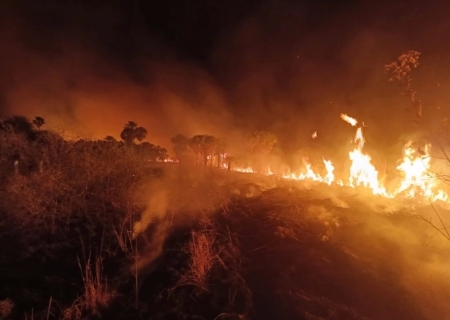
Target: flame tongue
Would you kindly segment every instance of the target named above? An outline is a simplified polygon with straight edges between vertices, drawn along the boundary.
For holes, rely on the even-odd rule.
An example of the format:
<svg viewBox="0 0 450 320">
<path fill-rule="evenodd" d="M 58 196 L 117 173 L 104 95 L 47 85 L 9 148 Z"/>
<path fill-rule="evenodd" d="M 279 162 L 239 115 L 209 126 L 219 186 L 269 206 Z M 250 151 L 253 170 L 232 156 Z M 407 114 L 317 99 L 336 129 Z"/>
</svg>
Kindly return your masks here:
<svg viewBox="0 0 450 320">
<path fill-rule="evenodd" d="M 362 128 L 359 127 L 356 132 L 354 142 L 358 145 L 355 149 L 348 154 L 352 162 L 350 169 L 349 186 L 354 187 L 358 186 L 362 186 L 367 187 L 372 189 L 374 194 L 378 194 L 386 196 L 389 196 L 386 191 L 384 187 L 380 186 L 378 179 L 378 172 L 375 168 L 371 163 L 371 157 L 367 155 L 362 153 L 362 149 L 364 145 L 365 141 L 362 131 Z"/>
<path fill-rule="evenodd" d="M 359 122 L 357 120 L 343 113 L 342 112 L 340 116 L 341 118 L 341 119 L 347 122 L 353 126 L 357 126 L 355 125 Z"/>
</svg>

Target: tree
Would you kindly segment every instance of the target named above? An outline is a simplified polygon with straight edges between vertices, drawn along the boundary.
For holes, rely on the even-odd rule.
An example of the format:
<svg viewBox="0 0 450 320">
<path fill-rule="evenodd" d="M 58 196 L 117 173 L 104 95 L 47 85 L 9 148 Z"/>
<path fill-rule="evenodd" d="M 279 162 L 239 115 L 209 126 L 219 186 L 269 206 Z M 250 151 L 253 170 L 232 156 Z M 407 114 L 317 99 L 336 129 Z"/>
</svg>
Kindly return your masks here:
<svg viewBox="0 0 450 320">
<path fill-rule="evenodd" d="M 411 102 L 421 123 L 424 125 L 431 135 L 448 163 L 450 163 L 450 156 L 443 145 L 439 141 L 434 133 L 432 128 L 423 117 L 423 104 L 421 100 L 416 97 L 417 91 L 412 87 L 411 83 L 412 79 L 411 74 L 413 69 L 417 68 L 419 65 L 420 52 L 411 50 L 402 54 L 401 54 L 397 60 L 389 64 L 385 65 L 385 70 L 390 76 L 389 81 L 398 81 L 405 84 L 405 94 L 409 96 Z M 434 207 L 433 203 L 430 202 L 431 206 L 439 221 L 440 226 L 435 224 L 432 220 L 419 215 L 419 217 L 429 224 L 448 240 L 450 241 L 450 229 L 444 222 L 438 212 Z M 438 177 L 446 183 L 450 182 L 450 177 L 444 174 L 439 174 Z M 417 151 L 420 153 L 422 152 L 419 148 Z M 445 118 L 444 120 L 444 126 L 446 123 Z"/>
<path fill-rule="evenodd" d="M 257 171 L 261 172 L 262 167 L 262 163 L 263 157 L 267 156 L 272 150 L 274 146 L 278 141 L 276 135 L 270 132 L 266 131 L 254 131 L 249 135 L 247 140 L 248 146 L 248 151 L 258 159 L 258 165 Z"/>
<path fill-rule="evenodd" d="M 24 133 L 29 134 L 33 133 L 33 125 L 27 117 L 21 116 L 13 116 L 1 121 L 0 126 L 0 130 L 5 131 L 9 131 L 17 134 L 20 133 Z"/>
<path fill-rule="evenodd" d="M 112 142 L 117 142 L 117 140 L 112 136 L 111 135 L 107 135 L 104 139 L 105 141 Z"/>
<path fill-rule="evenodd" d="M 178 134 L 171 138 L 171 141 L 174 146 L 173 145 L 173 150 L 177 158 L 180 162 L 180 165 L 182 160 L 182 159 L 188 150 L 190 143 L 190 142 L 189 138 L 181 134 Z"/>
<path fill-rule="evenodd" d="M 196 166 L 198 163 L 198 156 L 200 153 L 203 157 L 204 161 L 204 166 L 207 166 L 208 158 L 208 157 L 213 155 L 216 144 L 216 138 L 212 136 L 208 135 L 196 135 L 190 139 L 190 141 L 189 145 L 196 155 Z"/>
<path fill-rule="evenodd" d="M 38 128 L 39 131 L 40 129 L 45 123 L 45 122 L 44 118 L 43 118 L 39 116 L 38 116 L 32 121 L 34 125 Z"/>
<path fill-rule="evenodd" d="M 144 127 L 140 127 L 137 123 L 133 121 L 129 121 L 124 127 L 120 135 L 121 139 L 127 144 L 130 145 L 134 143 L 134 140 L 138 140 L 140 142 L 145 139 L 147 135 L 147 131 Z"/>
<path fill-rule="evenodd" d="M 385 65 L 385 70 L 390 76 L 388 81 L 397 81 L 405 83 L 405 93 L 409 96 L 412 103 L 416 111 L 417 116 L 420 118 L 422 117 L 422 113 L 423 105 L 421 100 L 416 97 L 417 91 L 412 88 L 411 83 L 412 79 L 411 74 L 412 70 L 418 67 L 419 65 L 420 52 L 413 50 L 411 50 L 400 55 L 397 60 L 389 64 Z"/>
<path fill-rule="evenodd" d="M 150 161 L 163 161 L 168 158 L 167 151 L 166 149 L 159 146 L 154 145 L 148 142 L 144 142 L 139 145 L 139 147 L 141 150 L 141 154 L 144 159 Z"/>
<path fill-rule="evenodd" d="M 215 153 L 217 157 L 217 164 L 218 168 L 220 168 L 222 163 L 225 159 L 226 158 L 226 154 L 229 148 L 229 142 L 222 138 L 218 138 L 220 139 L 216 139 Z"/>
</svg>

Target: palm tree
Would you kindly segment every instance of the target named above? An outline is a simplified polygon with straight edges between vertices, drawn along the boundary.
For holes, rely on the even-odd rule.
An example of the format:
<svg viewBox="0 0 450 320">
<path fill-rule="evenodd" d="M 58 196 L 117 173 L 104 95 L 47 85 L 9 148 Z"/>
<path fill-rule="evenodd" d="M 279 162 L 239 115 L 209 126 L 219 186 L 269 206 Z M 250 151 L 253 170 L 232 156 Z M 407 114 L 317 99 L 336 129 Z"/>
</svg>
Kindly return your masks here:
<svg viewBox="0 0 450 320">
<path fill-rule="evenodd" d="M 136 122 L 130 121 L 129 121 L 124 127 L 120 135 L 121 139 L 127 143 L 128 145 L 132 145 L 134 142 L 134 140 L 138 140 L 140 142 L 146 138 L 148 131 L 143 127 L 138 126 Z"/>
<path fill-rule="evenodd" d="M 204 166 L 207 166 L 208 158 L 208 157 L 213 155 L 216 145 L 216 140 L 217 140 L 214 136 L 206 135 L 195 135 L 190 141 L 190 146 L 196 155 L 196 164 L 198 164 L 198 156 L 199 154 L 203 155 L 204 161 Z"/>
<path fill-rule="evenodd" d="M 45 123 L 45 122 L 44 118 L 43 118 L 39 116 L 38 116 L 32 121 L 34 125 L 38 128 L 39 131 L 40 129 Z"/>
<path fill-rule="evenodd" d="M 173 143 L 173 150 L 180 164 L 181 165 L 183 157 L 188 150 L 190 139 L 185 136 L 181 134 L 178 134 L 171 138 L 171 142 Z"/>
</svg>

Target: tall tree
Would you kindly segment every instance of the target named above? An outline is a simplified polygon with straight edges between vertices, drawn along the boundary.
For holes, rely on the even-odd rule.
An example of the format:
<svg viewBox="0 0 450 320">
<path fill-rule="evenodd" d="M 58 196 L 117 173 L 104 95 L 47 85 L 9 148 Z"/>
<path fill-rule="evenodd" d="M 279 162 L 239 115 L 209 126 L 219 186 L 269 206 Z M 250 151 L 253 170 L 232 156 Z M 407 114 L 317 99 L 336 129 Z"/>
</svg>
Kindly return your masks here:
<svg viewBox="0 0 450 320">
<path fill-rule="evenodd" d="M 187 152 L 189 147 L 190 142 L 189 138 L 181 134 L 178 134 L 171 138 L 171 141 L 174 146 L 173 145 L 173 150 L 177 159 L 180 163 L 181 165 L 182 160 Z"/>
<path fill-rule="evenodd" d="M 38 128 L 39 131 L 40 129 L 45 123 L 45 122 L 44 118 L 43 118 L 39 116 L 38 116 L 32 121 L 34 125 Z"/>
<path fill-rule="evenodd" d="M 258 162 L 257 167 L 257 172 L 262 172 L 262 168 L 263 158 L 269 154 L 272 150 L 274 146 L 278 141 L 276 135 L 271 132 L 265 131 L 253 131 L 248 137 L 247 141 L 250 154 L 256 157 Z"/>
<path fill-rule="evenodd" d="M 207 166 L 208 161 L 208 157 L 212 156 L 214 154 L 214 150 L 216 145 L 216 138 L 212 136 L 208 135 L 196 135 L 190 139 L 190 141 L 189 145 L 196 155 L 196 166 L 198 163 L 198 156 L 199 154 L 203 156 L 204 164 L 204 166 Z"/>
<path fill-rule="evenodd" d="M 216 140 L 215 152 L 217 159 L 217 164 L 218 168 L 220 168 L 222 163 L 225 159 L 227 151 L 229 146 L 228 141 L 222 138 L 220 138 Z"/>
<path fill-rule="evenodd" d="M 140 142 L 145 139 L 147 135 L 147 131 L 144 127 L 140 127 L 137 123 L 133 121 L 129 121 L 124 127 L 120 135 L 121 139 L 126 143 L 131 146 L 134 142 L 134 140 L 138 140 Z"/>
</svg>

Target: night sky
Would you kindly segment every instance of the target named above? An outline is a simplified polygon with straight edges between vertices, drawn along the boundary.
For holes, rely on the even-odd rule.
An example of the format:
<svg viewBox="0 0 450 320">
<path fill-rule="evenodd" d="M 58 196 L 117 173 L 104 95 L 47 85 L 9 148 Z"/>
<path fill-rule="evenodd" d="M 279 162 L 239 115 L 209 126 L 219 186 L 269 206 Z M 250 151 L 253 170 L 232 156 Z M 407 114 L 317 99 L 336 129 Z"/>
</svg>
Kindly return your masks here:
<svg viewBox="0 0 450 320">
<path fill-rule="evenodd" d="M 421 64 L 415 75 L 414 80 L 424 101 L 442 118 L 448 110 L 450 40 L 449 5 L 444 1 L 329 1 L 257 0 L 75 1 L 8 0 L 0 3 L 0 110 L 2 115 L 23 114 L 30 117 L 42 115 L 50 126 L 100 138 L 109 135 L 117 136 L 125 122 L 132 119 L 149 130 L 148 140 L 170 147 L 169 138 L 177 133 L 190 135 L 205 133 L 238 137 L 253 129 L 271 130 L 280 136 L 281 143 L 286 150 L 295 150 L 309 144 L 311 133 L 316 130 L 324 147 L 345 145 L 355 130 L 338 119 L 341 111 L 362 120 L 369 126 L 365 134 L 374 147 L 396 148 L 417 133 L 408 109 L 408 99 L 401 95 L 401 87 L 388 81 L 383 66 L 397 58 L 402 52 L 413 49 L 422 52 Z"/>
</svg>

